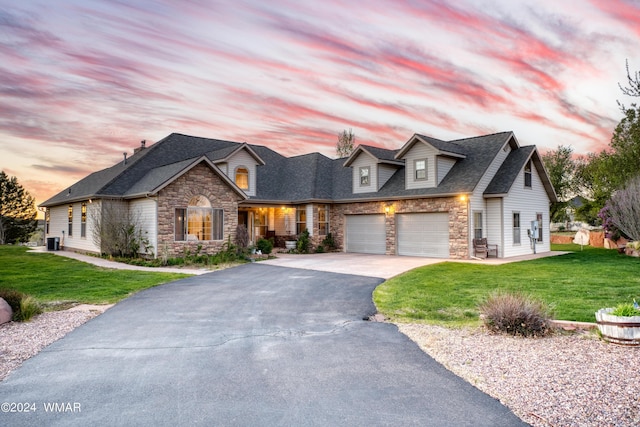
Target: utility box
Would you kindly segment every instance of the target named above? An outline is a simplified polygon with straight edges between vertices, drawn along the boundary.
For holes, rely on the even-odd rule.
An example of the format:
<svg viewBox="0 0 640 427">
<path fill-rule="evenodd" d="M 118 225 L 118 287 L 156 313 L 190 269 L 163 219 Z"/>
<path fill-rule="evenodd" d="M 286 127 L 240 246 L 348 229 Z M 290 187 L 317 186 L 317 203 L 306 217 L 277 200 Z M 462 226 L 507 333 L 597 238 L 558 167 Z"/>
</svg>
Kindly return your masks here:
<svg viewBox="0 0 640 427">
<path fill-rule="evenodd" d="M 60 250 L 60 238 L 58 237 L 51 237 L 47 238 L 47 250 L 50 251 L 56 251 Z"/>
</svg>

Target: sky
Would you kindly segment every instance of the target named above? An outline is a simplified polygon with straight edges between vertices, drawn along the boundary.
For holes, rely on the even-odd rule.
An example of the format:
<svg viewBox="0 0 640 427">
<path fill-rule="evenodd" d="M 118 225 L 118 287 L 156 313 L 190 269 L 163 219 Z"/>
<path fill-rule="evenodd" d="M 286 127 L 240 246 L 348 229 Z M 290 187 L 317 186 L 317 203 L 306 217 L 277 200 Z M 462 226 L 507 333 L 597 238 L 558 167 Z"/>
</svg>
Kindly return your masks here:
<svg viewBox="0 0 640 427">
<path fill-rule="evenodd" d="M 628 103 L 617 85 L 626 83 L 626 60 L 632 73 L 640 69 L 640 0 L 462 0 L 316 1 L 294 0 L 162 0 L 0 0 L 0 169 L 17 180 L 40 203 L 89 174 L 119 162 L 145 139 L 148 146 L 174 132 L 268 146 L 286 156 L 320 152 L 335 159 L 338 133 L 351 129 L 359 143 L 397 150 L 416 133 L 449 140 L 512 130 L 521 145 L 536 145 L 541 152 L 569 145 L 577 155 L 600 151 L 608 146 L 613 130 L 622 117 L 617 101 Z"/>
</svg>

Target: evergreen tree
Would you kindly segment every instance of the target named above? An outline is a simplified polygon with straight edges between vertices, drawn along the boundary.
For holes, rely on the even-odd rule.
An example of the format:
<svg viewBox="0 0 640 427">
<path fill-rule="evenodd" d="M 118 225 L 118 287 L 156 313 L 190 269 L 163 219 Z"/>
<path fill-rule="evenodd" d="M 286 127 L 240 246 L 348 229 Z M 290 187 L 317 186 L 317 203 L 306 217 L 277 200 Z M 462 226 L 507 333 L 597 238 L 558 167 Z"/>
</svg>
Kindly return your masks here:
<svg viewBox="0 0 640 427">
<path fill-rule="evenodd" d="M 37 224 L 36 218 L 37 212 L 34 199 L 18 182 L 17 177 L 9 177 L 4 171 L 0 171 L 0 244 L 26 242 L 29 240 L 31 234 L 35 231 Z"/>
</svg>

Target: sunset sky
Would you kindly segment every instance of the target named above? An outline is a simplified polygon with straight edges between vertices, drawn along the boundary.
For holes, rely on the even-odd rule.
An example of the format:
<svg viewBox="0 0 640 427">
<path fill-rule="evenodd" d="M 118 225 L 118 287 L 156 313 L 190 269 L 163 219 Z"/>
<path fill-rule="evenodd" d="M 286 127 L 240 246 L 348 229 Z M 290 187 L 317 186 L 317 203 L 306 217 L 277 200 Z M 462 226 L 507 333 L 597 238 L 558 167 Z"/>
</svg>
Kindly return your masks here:
<svg viewBox="0 0 640 427">
<path fill-rule="evenodd" d="M 633 102 L 622 96 L 617 84 L 626 82 L 625 59 L 633 72 L 640 69 L 640 0 L 377 1 L 197 0 L 138 1 L 134 0 L 0 0 L 0 169 L 15 177 L 40 203 L 91 172 L 113 165 L 146 138 L 149 145 L 173 132 L 266 145 L 288 156 L 317 151 L 334 158 L 338 132 L 352 128 L 358 143 L 399 149 L 415 132 L 446 140 L 512 130 L 522 145 L 535 144 L 542 151 L 569 144 L 577 154 L 599 151 L 608 145 L 614 128 L 622 116 L 616 101 Z"/>
</svg>

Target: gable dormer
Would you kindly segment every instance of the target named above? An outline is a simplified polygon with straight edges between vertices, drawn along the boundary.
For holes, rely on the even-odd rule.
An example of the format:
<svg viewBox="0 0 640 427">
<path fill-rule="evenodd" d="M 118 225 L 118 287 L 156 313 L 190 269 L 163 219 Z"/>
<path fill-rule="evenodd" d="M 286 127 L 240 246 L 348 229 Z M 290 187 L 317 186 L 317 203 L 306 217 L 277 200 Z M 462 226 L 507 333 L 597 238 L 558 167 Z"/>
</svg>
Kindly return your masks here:
<svg viewBox="0 0 640 427">
<path fill-rule="evenodd" d="M 437 187 L 458 160 L 466 158 L 463 147 L 456 144 L 428 137 L 422 135 L 414 134 L 395 156 L 396 159 L 404 161 L 405 167 L 405 189 L 415 189 L 432 188 Z"/>
<path fill-rule="evenodd" d="M 257 166 L 266 164 L 251 147 L 246 142 L 238 146 L 231 149 L 222 150 L 208 154 L 208 157 L 213 158 L 215 163 L 229 178 L 233 182 L 249 196 L 255 196 L 257 185 Z"/>
<path fill-rule="evenodd" d="M 359 145 L 343 165 L 352 168 L 352 189 L 353 193 L 364 193 L 377 192 L 391 177 L 399 168 L 403 166 L 403 162 L 394 159 L 395 151 L 369 146 Z"/>
</svg>

